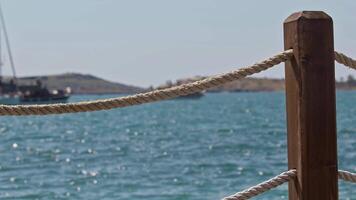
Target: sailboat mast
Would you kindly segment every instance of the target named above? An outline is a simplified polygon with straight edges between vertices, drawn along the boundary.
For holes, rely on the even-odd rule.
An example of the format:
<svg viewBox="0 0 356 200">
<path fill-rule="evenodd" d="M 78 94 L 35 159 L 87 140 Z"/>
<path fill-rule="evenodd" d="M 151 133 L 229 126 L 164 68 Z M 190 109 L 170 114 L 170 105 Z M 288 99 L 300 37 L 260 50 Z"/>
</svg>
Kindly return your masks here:
<svg viewBox="0 0 356 200">
<path fill-rule="evenodd" d="M 13 75 L 14 80 L 16 81 L 17 78 L 16 73 L 15 66 L 11 50 L 9 38 L 7 32 L 7 30 L 3 13 L 2 8 L 0 3 L 0 21 L 2 26 L 3 34 L 4 32 L 4 37 L 6 44 L 9 57 L 11 67 Z"/>
<path fill-rule="evenodd" d="M 3 62 L 2 57 L 3 59 L 2 54 L 2 29 L 0 25 L 0 82 L 1 84 L 2 76 L 2 72 Z"/>
</svg>

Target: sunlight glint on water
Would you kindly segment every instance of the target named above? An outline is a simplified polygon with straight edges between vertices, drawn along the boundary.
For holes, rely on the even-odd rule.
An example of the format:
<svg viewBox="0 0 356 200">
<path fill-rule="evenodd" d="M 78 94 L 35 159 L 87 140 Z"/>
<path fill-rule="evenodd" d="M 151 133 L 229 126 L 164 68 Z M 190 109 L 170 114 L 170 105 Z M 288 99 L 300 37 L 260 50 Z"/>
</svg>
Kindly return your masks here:
<svg viewBox="0 0 356 200">
<path fill-rule="evenodd" d="M 181 199 L 208 199 L 215 200 L 234 193 L 272 177 L 287 169 L 284 93 L 261 93 L 209 94 L 200 100 L 176 100 L 102 112 L 40 117 L 2 117 L 0 124 L 0 199 L 150 199 L 154 200 Z M 341 169 L 356 171 L 356 108 L 353 104 L 356 100 L 356 92 L 338 92 L 338 114 L 339 164 Z M 254 199 L 287 199 L 287 186 L 285 185 Z M 354 185 L 341 182 L 340 187 L 340 199 L 351 199 L 356 196 L 356 189 Z M 108 96 L 73 96 L 72 101 L 103 98 Z"/>
</svg>

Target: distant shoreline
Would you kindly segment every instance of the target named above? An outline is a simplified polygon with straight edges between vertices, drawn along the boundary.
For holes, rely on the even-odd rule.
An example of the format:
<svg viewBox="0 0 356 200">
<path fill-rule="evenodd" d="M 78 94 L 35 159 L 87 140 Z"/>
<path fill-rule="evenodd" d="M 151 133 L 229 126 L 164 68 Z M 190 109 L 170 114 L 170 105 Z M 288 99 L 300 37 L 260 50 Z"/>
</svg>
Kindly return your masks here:
<svg viewBox="0 0 356 200">
<path fill-rule="evenodd" d="M 223 93 L 227 94 L 242 93 L 270 93 L 279 92 L 283 93 L 286 91 L 284 90 L 276 90 L 270 91 L 272 90 L 260 90 L 258 91 L 229 91 L 211 92 L 206 92 L 203 94 L 218 94 Z M 100 96 L 113 95 L 125 96 L 137 94 L 138 93 L 73 93 L 74 96 Z M 336 89 L 336 91 L 348 92 L 352 92 L 356 91 L 356 89 Z"/>
<path fill-rule="evenodd" d="M 62 89 L 68 87 L 72 89 L 72 94 L 95 95 L 120 95 L 135 94 L 150 91 L 157 88 L 149 87 L 146 88 L 109 81 L 89 74 L 71 73 L 64 73 L 66 74 L 37 76 L 23 77 L 18 77 L 18 83 L 23 85 L 34 84 L 39 79 L 44 85 L 50 89 Z M 231 93 L 250 92 L 264 92 L 285 91 L 285 83 L 284 79 L 262 78 L 253 78 L 250 77 L 231 82 L 221 86 L 207 90 L 206 93 L 214 93 L 227 92 Z M 351 91 L 356 90 L 356 81 L 350 74 L 345 81 L 336 81 L 336 90 Z M 197 76 L 189 79 L 180 79 L 175 82 L 168 81 L 160 87 L 162 88 L 169 87 L 186 83 L 206 78 L 201 76 Z M 5 80 L 10 78 L 5 76 Z"/>
</svg>

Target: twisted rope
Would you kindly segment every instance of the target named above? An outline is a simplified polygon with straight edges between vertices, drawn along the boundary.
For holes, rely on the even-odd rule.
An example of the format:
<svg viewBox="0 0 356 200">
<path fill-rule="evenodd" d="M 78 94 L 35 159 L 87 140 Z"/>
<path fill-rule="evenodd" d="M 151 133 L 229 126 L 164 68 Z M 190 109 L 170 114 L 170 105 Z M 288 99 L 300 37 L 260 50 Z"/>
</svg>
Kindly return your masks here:
<svg viewBox="0 0 356 200">
<path fill-rule="evenodd" d="M 72 113 L 94 111 L 107 110 L 115 108 L 124 107 L 159 101 L 175 98 L 179 96 L 183 96 L 199 92 L 231 82 L 253 74 L 261 72 L 289 59 L 293 54 L 293 50 L 287 50 L 263 61 L 250 66 L 223 74 L 210 77 L 190 83 L 165 89 L 162 89 L 144 93 L 123 97 L 92 101 L 75 103 L 61 104 L 33 105 L 0 105 L 0 115 L 46 115 L 53 114 Z"/>
<path fill-rule="evenodd" d="M 297 171 L 293 169 L 282 173 L 279 175 L 273 178 L 245 190 L 224 198 L 223 200 L 245 200 L 263 193 L 284 183 L 289 181 L 290 180 L 295 178 L 297 174 Z"/>
<path fill-rule="evenodd" d="M 252 197 L 259 195 L 280 185 L 290 180 L 295 178 L 297 175 L 297 171 L 294 169 L 282 173 L 279 175 L 273 178 L 261 183 L 257 185 L 242 191 L 230 196 L 224 198 L 223 200 L 246 200 L 251 198 Z M 338 178 L 347 181 L 351 182 L 356 183 L 356 173 L 349 172 L 347 171 L 339 170 L 338 173 Z"/>
<path fill-rule="evenodd" d="M 356 183 L 356 173 L 349 172 L 347 171 L 340 170 L 339 169 L 338 174 L 339 179 L 341 179 L 345 181 Z"/>
<path fill-rule="evenodd" d="M 335 52 L 335 60 L 339 63 L 344 65 L 353 69 L 356 69 L 356 60 L 353 59 L 347 56 L 342 53 L 340 53 L 336 51 Z"/>
</svg>

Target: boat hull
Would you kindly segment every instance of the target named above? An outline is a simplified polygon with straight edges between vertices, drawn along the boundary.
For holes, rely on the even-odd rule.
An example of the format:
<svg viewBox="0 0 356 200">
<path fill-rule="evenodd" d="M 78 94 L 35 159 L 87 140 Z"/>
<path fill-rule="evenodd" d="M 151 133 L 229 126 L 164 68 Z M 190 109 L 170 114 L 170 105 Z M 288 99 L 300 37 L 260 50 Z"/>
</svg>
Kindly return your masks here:
<svg viewBox="0 0 356 200">
<path fill-rule="evenodd" d="M 70 96 L 63 96 L 59 97 L 55 97 L 35 98 L 21 98 L 20 100 L 20 104 L 47 104 L 62 103 L 66 103 L 68 101 L 69 97 Z"/>
</svg>

